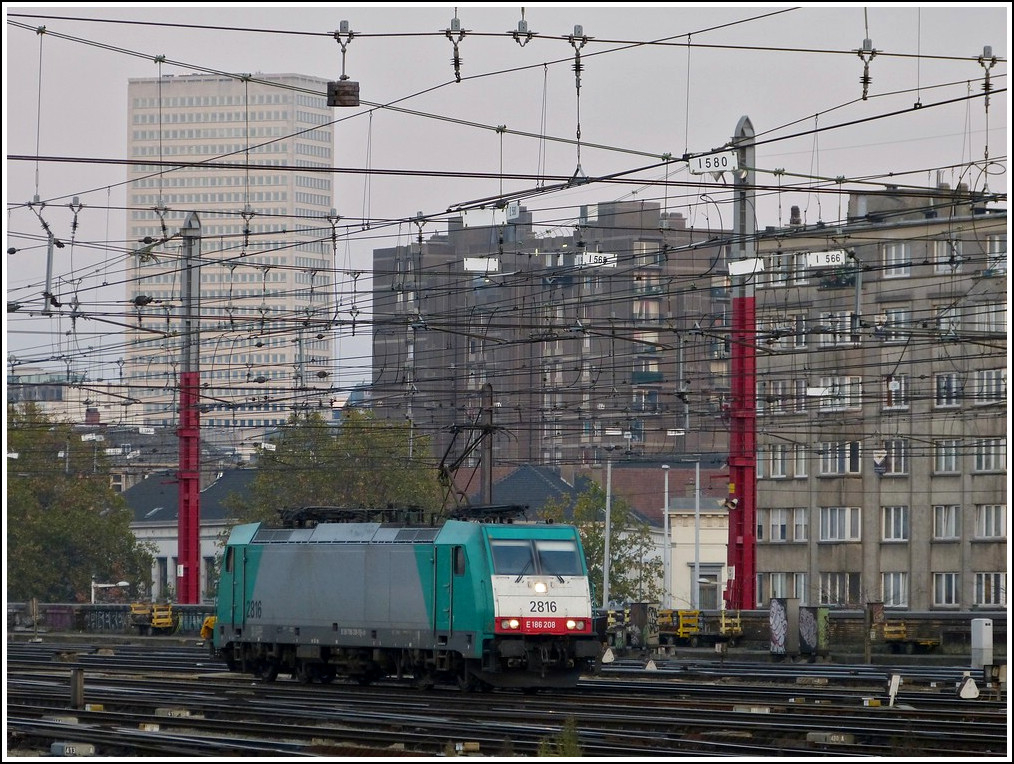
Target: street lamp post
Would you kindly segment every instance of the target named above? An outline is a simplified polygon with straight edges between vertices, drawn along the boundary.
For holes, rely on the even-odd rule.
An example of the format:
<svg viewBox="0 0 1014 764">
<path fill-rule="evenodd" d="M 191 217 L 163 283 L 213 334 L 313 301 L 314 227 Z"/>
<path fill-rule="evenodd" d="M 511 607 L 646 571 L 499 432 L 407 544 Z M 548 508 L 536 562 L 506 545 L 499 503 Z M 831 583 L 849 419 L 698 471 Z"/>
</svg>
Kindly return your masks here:
<svg viewBox="0 0 1014 764">
<path fill-rule="evenodd" d="M 609 578 L 610 556 L 609 548 L 610 536 L 611 506 L 611 455 L 607 457 L 607 469 L 605 507 L 605 520 L 604 537 L 603 560 L 603 603 L 602 607 L 607 610 L 609 606 Z"/>
<path fill-rule="evenodd" d="M 662 600 L 664 608 L 671 608 L 670 590 L 671 586 L 671 540 L 669 520 L 669 464 L 663 464 L 664 476 L 664 499 L 663 512 L 664 530 L 663 553 L 663 579 Z"/>
<path fill-rule="evenodd" d="M 91 605 L 96 603 L 96 589 L 119 588 L 129 586 L 129 581 L 120 581 L 116 583 L 97 583 L 94 577 L 91 578 Z"/>
</svg>

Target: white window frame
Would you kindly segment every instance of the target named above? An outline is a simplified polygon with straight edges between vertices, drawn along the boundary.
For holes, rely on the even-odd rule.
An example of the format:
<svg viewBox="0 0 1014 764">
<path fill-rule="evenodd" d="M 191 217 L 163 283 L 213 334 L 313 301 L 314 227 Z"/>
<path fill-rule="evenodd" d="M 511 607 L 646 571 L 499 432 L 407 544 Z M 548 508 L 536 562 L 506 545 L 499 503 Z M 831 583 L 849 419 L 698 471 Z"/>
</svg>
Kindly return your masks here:
<svg viewBox="0 0 1014 764">
<path fill-rule="evenodd" d="M 960 605 L 960 574 L 956 572 L 932 573 L 933 589 L 933 607 L 954 607 Z"/>
<path fill-rule="evenodd" d="M 809 509 L 806 507 L 795 507 L 792 511 L 793 533 L 793 542 L 804 542 L 808 540 L 808 523 Z"/>
<path fill-rule="evenodd" d="M 911 275 L 912 256 L 910 243 L 905 241 L 889 242 L 883 245 L 883 259 L 884 265 L 883 278 L 905 278 Z"/>
<path fill-rule="evenodd" d="M 818 347 L 827 347 L 852 345 L 852 314 L 848 311 L 836 311 L 834 312 L 821 312 L 820 317 L 820 327 L 827 327 L 827 331 L 822 329 L 819 335 Z"/>
<path fill-rule="evenodd" d="M 862 377 L 856 376 L 837 376 L 835 377 L 820 377 L 819 387 L 828 390 L 827 395 L 823 395 L 819 398 L 818 409 L 826 412 L 861 409 L 862 403 Z"/>
<path fill-rule="evenodd" d="M 1007 238 L 1005 234 L 989 234 L 986 238 L 987 259 L 986 270 L 995 275 L 1006 274 L 1007 270 Z"/>
<path fill-rule="evenodd" d="M 963 325 L 970 331 L 992 334 L 1005 334 L 1007 330 L 1006 311 L 1006 304 L 998 302 L 988 302 L 968 306 L 964 317 Z"/>
<path fill-rule="evenodd" d="M 893 608 L 908 607 L 908 572 L 883 572 L 881 585 L 882 593 L 882 600 L 884 607 Z"/>
<path fill-rule="evenodd" d="M 950 408 L 960 406 L 962 393 L 961 375 L 955 371 L 934 375 L 934 408 Z"/>
<path fill-rule="evenodd" d="M 777 543 L 783 543 L 788 541 L 788 529 L 789 511 L 785 508 L 771 508 L 769 511 L 769 522 L 770 536 L 769 541 Z"/>
<path fill-rule="evenodd" d="M 829 507 L 820 507 L 820 541 L 832 543 L 837 542 L 860 542 L 862 538 L 861 507 L 843 507 L 831 506 Z"/>
<path fill-rule="evenodd" d="M 962 240 L 954 238 L 940 239 L 932 241 L 934 269 L 935 274 L 950 274 L 958 272 L 961 268 L 962 260 Z"/>
<path fill-rule="evenodd" d="M 1006 572 L 976 572 L 975 577 L 975 589 L 974 600 L 976 606 L 989 606 L 1006 608 L 1006 586 L 1007 576 Z"/>
<path fill-rule="evenodd" d="M 770 444 L 769 448 L 770 462 L 770 478 L 784 478 L 788 477 L 788 444 Z"/>
<path fill-rule="evenodd" d="M 808 604 L 807 573 L 803 572 L 796 572 L 793 576 L 793 587 L 794 595 L 799 601 L 799 605 L 804 606 Z"/>
<path fill-rule="evenodd" d="M 907 410 L 909 407 L 909 386 L 908 375 L 904 374 L 896 374 L 894 375 L 887 375 L 884 379 L 884 397 L 883 410 Z"/>
<path fill-rule="evenodd" d="M 1006 438 L 981 438 L 973 441 L 974 464 L 974 472 L 1000 472 L 1006 470 Z"/>
<path fill-rule="evenodd" d="M 861 474 L 862 468 L 861 460 L 862 452 L 862 446 L 861 441 L 832 441 L 818 443 L 819 463 L 819 476 L 829 476 L 853 474 Z"/>
<path fill-rule="evenodd" d="M 861 594 L 861 574 L 856 572 L 847 572 L 836 571 L 819 573 L 819 603 L 829 605 L 858 605 Z"/>
<path fill-rule="evenodd" d="M 795 478 L 804 478 L 808 476 L 808 447 L 804 444 L 798 443 L 793 446 L 793 473 Z"/>
<path fill-rule="evenodd" d="M 909 456 L 908 439 L 898 438 L 884 441 L 883 446 L 887 454 L 884 464 L 886 468 L 884 474 L 888 476 L 900 476 L 907 475 L 909 470 Z"/>
<path fill-rule="evenodd" d="M 957 439 L 943 439 L 933 441 L 933 468 L 934 474 L 956 474 L 960 473 L 961 462 L 960 457 L 960 449 L 961 441 Z"/>
<path fill-rule="evenodd" d="M 946 337 L 956 337 L 961 325 L 961 311 L 955 304 L 950 304 L 945 306 L 940 306 L 935 309 L 937 330 Z"/>
<path fill-rule="evenodd" d="M 989 405 L 1006 401 L 1006 369 L 1002 368 L 995 369 L 980 369 L 975 372 L 975 383 L 973 403 L 977 405 Z"/>
<path fill-rule="evenodd" d="M 975 510 L 975 538 L 982 540 L 1001 540 L 1006 538 L 1006 504 L 977 504 Z"/>
<path fill-rule="evenodd" d="M 907 542 L 909 538 L 909 507 L 905 505 L 881 506 L 882 518 L 882 542 Z"/>
<path fill-rule="evenodd" d="M 961 535 L 961 520 L 960 505 L 955 504 L 951 505 L 933 505 L 933 540 L 944 541 L 950 541 L 959 540 Z"/>
<path fill-rule="evenodd" d="M 908 306 L 884 308 L 883 315 L 887 318 L 882 329 L 884 342 L 895 343 L 906 342 L 909 338 L 912 327 L 912 319 L 911 310 Z"/>
</svg>

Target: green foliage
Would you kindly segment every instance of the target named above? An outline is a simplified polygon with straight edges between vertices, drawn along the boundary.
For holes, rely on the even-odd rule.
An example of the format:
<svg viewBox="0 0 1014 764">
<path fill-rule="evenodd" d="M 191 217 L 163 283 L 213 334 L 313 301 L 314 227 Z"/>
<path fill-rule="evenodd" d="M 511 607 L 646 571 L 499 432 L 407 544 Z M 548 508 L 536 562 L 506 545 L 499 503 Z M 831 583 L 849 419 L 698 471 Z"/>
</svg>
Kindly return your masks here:
<svg viewBox="0 0 1014 764">
<path fill-rule="evenodd" d="M 150 547 L 137 541 L 129 526 L 133 516 L 122 497 L 111 489 L 104 453 L 92 442 L 84 442 L 69 424 L 55 424 L 30 402 L 7 408 L 7 452 L 19 455 L 7 461 L 7 599 L 22 602 L 34 597 L 51 602 L 89 601 L 92 575 L 100 582 L 129 581 L 133 587 L 149 587 L 153 557 Z"/>
<path fill-rule="evenodd" d="M 412 435 L 408 424 L 375 419 L 370 412 L 352 411 L 345 415 L 339 428 L 331 426 L 318 414 L 293 416 L 274 442 L 275 450 L 265 450 L 258 461 L 256 474 L 248 498 L 230 497 L 226 503 L 241 522 L 277 522 L 279 509 L 313 506 L 384 508 L 391 506 L 415 506 L 432 513 L 440 507 L 440 487 L 436 470 L 428 460 L 430 451 L 428 439 Z"/>
<path fill-rule="evenodd" d="M 609 583 L 609 600 L 627 600 L 639 602 L 657 601 L 661 592 L 662 562 L 651 536 L 649 525 L 638 519 L 627 501 L 614 494 L 610 502 Z M 571 522 L 578 528 L 584 548 L 594 600 L 598 604 L 603 590 L 603 564 L 605 545 L 605 520 L 606 494 L 604 489 L 595 482 L 572 501 L 568 499 L 548 502 L 541 513 L 541 518 L 555 522 Z"/>
<path fill-rule="evenodd" d="M 572 716 L 568 715 L 556 741 L 545 739 L 540 741 L 537 752 L 538 757 L 582 757 L 582 752 L 579 742 L 579 736 L 575 720 Z"/>
</svg>

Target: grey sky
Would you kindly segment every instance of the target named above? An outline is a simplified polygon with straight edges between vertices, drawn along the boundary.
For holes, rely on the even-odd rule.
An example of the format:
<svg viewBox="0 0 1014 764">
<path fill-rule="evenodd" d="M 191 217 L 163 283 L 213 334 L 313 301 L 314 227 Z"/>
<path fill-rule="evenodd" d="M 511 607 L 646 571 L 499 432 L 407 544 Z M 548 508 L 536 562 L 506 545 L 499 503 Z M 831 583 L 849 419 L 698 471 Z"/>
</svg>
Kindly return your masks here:
<svg viewBox="0 0 1014 764">
<path fill-rule="evenodd" d="M 1010 11 L 1007 3 L 983 5 L 872 6 L 850 5 L 767 6 L 523 6 L 524 20 L 539 36 L 522 46 L 508 35 L 522 18 L 522 6 L 250 6 L 5 5 L 5 150 L 8 155 L 122 160 L 126 143 L 127 79 L 206 70 L 234 73 L 300 73 L 339 79 L 342 49 L 331 35 L 344 18 L 356 35 L 347 45 L 345 72 L 359 84 L 363 104 L 392 104 L 415 113 L 385 109 L 336 109 L 336 166 L 354 168 L 572 176 L 578 167 L 590 178 L 661 164 L 664 153 L 679 157 L 718 148 L 730 139 L 741 116 L 749 116 L 759 138 L 757 183 L 785 190 L 758 196 L 757 226 L 785 224 L 794 204 L 808 223 L 842 218 L 847 191 L 864 183 L 926 186 L 941 181 L 1006 194 L 1009 141 L 1007 83 Z M 92 322 L 28 315 L 40 307 L 46 256 L 37 217 L 23 206 L 38 194 L 55 235 L 77 245 L 59 251 L 54 273 L 68 289 L 78 289 L 83 313 L 107 314 L 123 310 L 122 272 L 109 270 L 107 248 L 124 249 L 124 167 L 118 164 L 12 161 L 9 157 L 4 181 L 8 256 L 4 276 L 8 302 L 23 303 L 25 314 L 6 317 L 5 348 L 24 362 L 71 357 L 76 369 L 98 377 L 119 354 L 117 340 Z M 702 226 L 731 225 L 731 206 L 711 203 L 733 179 L 690 174 L 684 161 L 634 175 L 644 185 L 591 184 L 525 201 L 541 222 L 569 227 L 580 205 L 625 198 L 648 198 Z M 336 207 L 341 216 L 390 220 L 443 212 L 459 202 L 532 188 L 533 180 L 472 179 L 350 174 L 337 177 Z M 408 242 L 417 230 L 409 223 L 378 238 L 356 237 L 343 244 L 347 264 L 368 270 L 372 248 Z M 343 337 L 344 383 L 368 379 L 369 347 L 361 331 L 355 342 Z M 989 70 L 993 91 L 987 113 L 981 93 L 985 69 L 976 59 L 988 44 L 999 61 Z M 462 29 L 458 83 L 447 30 L 456 12 Z M 815 195 L 806 189 L 819 179 L 842 179 L 842 195 Z M 573 69 L 575 24 L 589 38 L 580 49 L 582 64 L 579 95 Z M 857 52 L 869 38 L 877 54 L 866 59 L 870 81 L 863 99 L 864 61 Z M 701 184 L 667 191 L 647 182 L 661 177 Z M 75 233 L 68 204 L 75 195 L 83 205 Z M 94 23 L 71 18 L 144 21 L 144 25 Z M 214 30 L 162 24 L 214 26 Z"/>
</svg>

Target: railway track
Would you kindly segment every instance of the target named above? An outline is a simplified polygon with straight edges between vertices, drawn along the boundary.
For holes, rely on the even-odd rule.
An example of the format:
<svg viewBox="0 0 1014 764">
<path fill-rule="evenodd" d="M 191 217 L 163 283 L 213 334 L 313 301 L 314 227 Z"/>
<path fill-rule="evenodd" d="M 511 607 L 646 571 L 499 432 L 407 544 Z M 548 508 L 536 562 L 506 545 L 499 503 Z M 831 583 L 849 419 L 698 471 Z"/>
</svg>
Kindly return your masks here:
<svg viewBox="0 0 1014 764">
<path fill-rule="evenodd" d="M 7 744 L 20 750 L 49 751 L 54 744 L 94 745 L 96 755 L 371 755 L 428 755 L 469 750 L 495 755 L 534 755 L 569 741 L 586 756 L 732 755 L 737 756 L 811 755 L 832 756 L 1008 756 L 1007 699 L 982 693 L 974 700 L 958 699 L 954 683 L 964 672 L 940 667 L 900 686 L 910 688 L 888 697 L 883 670 L 869 667 L 815 666 L 797 673 L 793 682 L 784 667 L 680 661 L 650 671 L 633 661 L 582 680 L 576 690 L 530 695 L 513 692 L 470 694 L 439 688 L 429 693 L 390 681 L 365 688 L 350 684 L 302 685 L 285 677 L 268 684 L 230 673 L 198 647 L 148 649 L 141 646 L 7 644 Z M 77 669 L 84 675 L 84 707 L 71 708 L 71 673 Z"/>
</svg>

